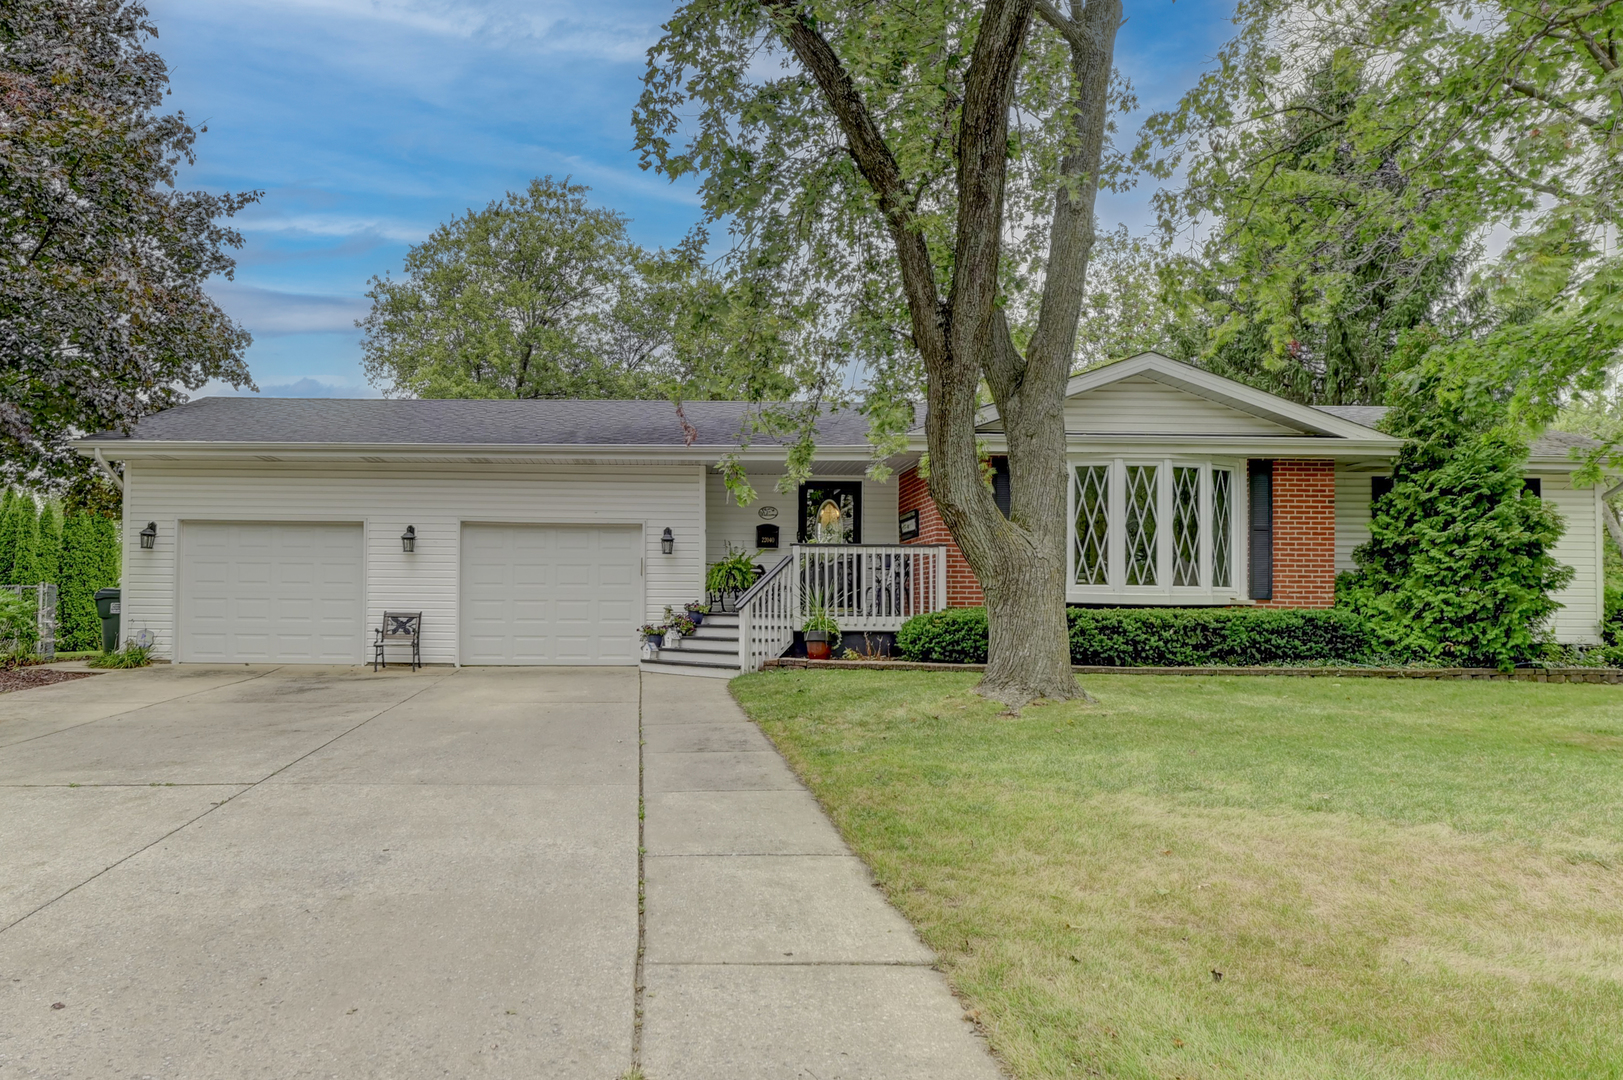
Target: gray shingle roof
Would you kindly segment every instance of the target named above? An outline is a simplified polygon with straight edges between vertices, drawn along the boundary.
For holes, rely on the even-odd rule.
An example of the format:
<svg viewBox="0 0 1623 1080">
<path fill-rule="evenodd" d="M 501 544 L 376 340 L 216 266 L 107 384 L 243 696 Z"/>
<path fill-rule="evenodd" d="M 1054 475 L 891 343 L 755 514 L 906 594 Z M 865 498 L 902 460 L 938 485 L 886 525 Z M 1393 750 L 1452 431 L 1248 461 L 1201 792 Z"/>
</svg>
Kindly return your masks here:
<svg viewBox="0 0 1623 1080">
<path fill-rule="evenodd" d="M 1598 446 L 1596 440 L 1584 435 L 1548 429 L 1531 442 L 1529 448 L 1530 457 L 1548 460 L 1553 459 L 1568 460 L 1573 449 L 1584 450 Z M 1385 406 L 1314 406 L 1319 410 L 1368 427 L 1374 427 L 1389 409 Z"/>
<path fill-rule="evenodd" d="M 671 446 L 688 445 L 675 405 L 665 400 L 296 399 L 241 397 L 205 397 L 142 419 L 128 433 L 102 432 L 88 438 L 93 442 L 164 441 L 294 444 L 313 444 Z M 755 405 L 745 402 L 685 402 L 682 413 L 698 434 L 691 445 L 713 447 L 736 446 Z M 818 442 L 825 446 L 866 445 L 868 421 L 856 410 L 833 410 L 818 422 Z M 757 433 L 751 442 L 772 445 L 779 440 Z"/>
<path fill-rule="evenodd" d="M 1384 406 L 1314 406 L 1317 410 L 1373 429 L 1380 418 L 1389 410 Z"/>
</svg>

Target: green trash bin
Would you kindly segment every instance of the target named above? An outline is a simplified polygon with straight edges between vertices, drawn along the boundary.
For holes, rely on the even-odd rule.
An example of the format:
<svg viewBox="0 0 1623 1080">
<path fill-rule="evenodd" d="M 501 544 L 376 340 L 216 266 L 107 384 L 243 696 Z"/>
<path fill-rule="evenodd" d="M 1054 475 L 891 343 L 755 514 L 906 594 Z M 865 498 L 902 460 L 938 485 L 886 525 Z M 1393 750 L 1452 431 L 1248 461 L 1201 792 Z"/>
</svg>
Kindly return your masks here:
<svg viewBox="0 0 1623 1080">
<path fill-rule="evenodd" d="M 121 610 L 121 590 L 117 588 L 104 588 L 95 593 L 94 598 L 102 624 L 102 648 L 107 654 L 118 650 Z"/>
</svg>

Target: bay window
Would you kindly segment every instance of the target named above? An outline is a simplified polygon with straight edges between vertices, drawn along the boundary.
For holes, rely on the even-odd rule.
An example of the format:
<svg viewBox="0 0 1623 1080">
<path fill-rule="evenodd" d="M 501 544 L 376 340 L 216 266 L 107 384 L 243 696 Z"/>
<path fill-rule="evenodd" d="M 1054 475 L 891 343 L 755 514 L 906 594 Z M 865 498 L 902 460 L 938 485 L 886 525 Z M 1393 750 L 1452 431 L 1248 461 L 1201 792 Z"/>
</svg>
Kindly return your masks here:
<svg viewBox="0 0 1623 1080">
<path fill-rule="evenodd" d="M 1236 531 L 1237 461 L 1177 458 L 1151 459 L 1120 457 L 1104 460 L 1081 460 L 1072 462 L 1070 575 L 1069 598 L 1073 600 L 1220 601 L 1235 597 Z"/>
</svg>

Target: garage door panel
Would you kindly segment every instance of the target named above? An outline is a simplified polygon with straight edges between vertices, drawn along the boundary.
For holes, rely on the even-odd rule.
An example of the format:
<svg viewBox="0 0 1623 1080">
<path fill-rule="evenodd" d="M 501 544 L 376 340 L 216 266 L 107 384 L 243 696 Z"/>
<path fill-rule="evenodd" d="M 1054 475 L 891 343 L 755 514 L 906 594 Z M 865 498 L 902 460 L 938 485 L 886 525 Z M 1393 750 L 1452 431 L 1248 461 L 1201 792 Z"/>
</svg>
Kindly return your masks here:
<svg viewBox="0 0 1623 1080">
<path fill-rule="evenodd" d="M 179 650 L 181 660 L 226 662 L 360 663 L 364 637 L 362 531 L 360 525 L 240 523 L 189 523 L 182 526 L 184 558 L 181 579 Z"/>
<path fill-rule="evenodd" d="M 462 609 L 462 662 L 466 664 L 631 664 L 636 662 L 635 616 L 642 608 L 640 565 L 641 529 L 622 526 L 512 525 L 466 525 L 463 530 Z"/>
</svg>

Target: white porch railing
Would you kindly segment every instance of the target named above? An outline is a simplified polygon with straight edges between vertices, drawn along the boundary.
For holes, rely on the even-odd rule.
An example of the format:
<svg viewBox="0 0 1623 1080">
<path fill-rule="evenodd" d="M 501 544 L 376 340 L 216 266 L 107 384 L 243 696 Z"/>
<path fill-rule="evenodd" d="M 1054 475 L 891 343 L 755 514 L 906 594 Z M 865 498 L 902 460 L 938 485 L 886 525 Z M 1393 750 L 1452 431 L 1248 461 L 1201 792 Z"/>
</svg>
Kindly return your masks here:
<svg viewBox="0 0 1623 1080">
<path fill-rule="evenodd" d="M 843 633 L 897 630 L 911 616 L 946 607 L 946 549 L 944 545 L 798 545 L 739 598 L 737 608 L 740 618 L 740 667 L 748 673 L 785 652 L 814 606 L 825 608 Z"/>
</svg>

